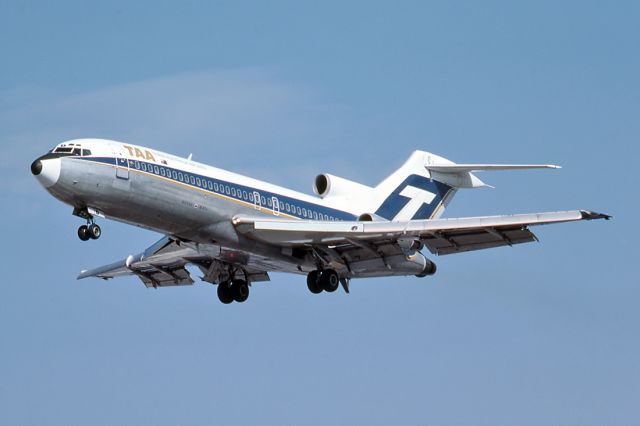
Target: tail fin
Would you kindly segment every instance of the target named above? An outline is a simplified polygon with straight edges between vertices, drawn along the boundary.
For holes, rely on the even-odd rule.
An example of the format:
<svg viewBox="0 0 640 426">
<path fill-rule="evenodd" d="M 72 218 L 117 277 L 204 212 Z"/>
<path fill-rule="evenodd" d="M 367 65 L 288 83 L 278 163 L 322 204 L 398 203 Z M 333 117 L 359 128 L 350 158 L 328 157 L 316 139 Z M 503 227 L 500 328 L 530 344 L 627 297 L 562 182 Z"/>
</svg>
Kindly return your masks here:
<svg viewBox="0 0 640 426">
<path fill-rule="evenodd" d="M 403 165 L 391 175 L 381 182 L 374 190 L 377 208 L 375 214 L 388 220 L 403 221 L 418 219 L 435 219 L 440 217 L 458 189 L 463 188 L 475 188 L 488 186 L 475 176 L 471 171 L 529 169 L 540 168 L 560 168 L 553 165 L 506 165 L 484 164 L 456 164 L 442 157 L 423 151 L 415 151 Z"/>
</svg>

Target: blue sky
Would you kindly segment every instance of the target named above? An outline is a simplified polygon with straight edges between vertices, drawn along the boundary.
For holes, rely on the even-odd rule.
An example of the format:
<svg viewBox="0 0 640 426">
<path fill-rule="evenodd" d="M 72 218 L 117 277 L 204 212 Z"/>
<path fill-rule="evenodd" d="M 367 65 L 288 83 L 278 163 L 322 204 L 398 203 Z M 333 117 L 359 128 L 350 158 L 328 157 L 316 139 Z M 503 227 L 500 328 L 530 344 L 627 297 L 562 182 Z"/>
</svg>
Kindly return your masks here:
<svg viewBox="0 0 640 426">
<path fill-rule="evenodd" d="M 636 209 L 640 97 L 639 12 L 638 2 L 543 1 L 520 4 L 509 2 L 283 2 L 110 2 L 103 4 L 64 2 L 3 2 L 0 7 L 0 182 L 3 247 L 0 307 L 0 424 L 528 424 L 625 425 L 639 422 L 640 372 Z M 74 279 L 79 270 L 125 257 L 156 241 L 158 235 L 104 220 L 102 239 L 84 244 L 74 235 L 79 222 L 69 208 L 48 195 L 29 174 L 30 162 L 60 141 L 78 137 L 106 137 L 153 147 L 308 192 L 317 173 L 327 172 L 373 185 L 399 166 L 414 149 L 428 150 L 459 162 L 536 162 L 561 164 L 562 170 L 482 174 L 497 189 L 460 192 L 446 213 L 448 217 L 585 208 L 614 214 L 614 221 L 557 225 L 536 229 L 541 243 L 437 258 L 438 273 L 429 279 L 401 278 L 353 281 L 351 294 L 310 295 L 301 277 L 274 274 L 270 283 L 254 285 L 249 303 L 222 306 L 208 283 L 187 288 L 148 290 L 134 278 L 108 282 Z"/>
</svg>

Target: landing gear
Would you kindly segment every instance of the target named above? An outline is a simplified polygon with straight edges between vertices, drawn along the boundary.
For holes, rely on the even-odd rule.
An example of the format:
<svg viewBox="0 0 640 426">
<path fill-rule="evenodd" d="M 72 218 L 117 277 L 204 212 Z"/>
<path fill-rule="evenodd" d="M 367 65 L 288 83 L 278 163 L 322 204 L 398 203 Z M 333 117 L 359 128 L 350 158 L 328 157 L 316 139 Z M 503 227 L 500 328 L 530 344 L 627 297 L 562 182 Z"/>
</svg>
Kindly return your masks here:
<svg viewBox="0 0 640 426">
<path fill-rule="evenodd" d="M 83 225 L 78 228 L 78 236 L 82 241 L 86 241 L 90 239 L 97 240 L 101 235 L 101 229 L 98 225 L 94 223 L 94 216 L 92 213 L 95 211 L 90 212 L 88 208 L 75 207 L 72 214 L 86 220 L 86 225 Z"/>
<path fill-rule="evenodd" d="M 96 239 L 100 238 L 101 234 L 101 228 L 97 224 L 93 223 L 89 223 L 88 225 L 83 225 L 78 228 L 78 236 L 82 241 L 86 241 L 90 239 Z"/>
<path fill-rule="evenodd" d="M 217 293 L 219 299 L 221 303 L 226 304 L 230 304 L 234 300 L 229 281 L 225 281 L 218 284 Z"/>
<path fill-rule="evenodd" d="M 323 288 L 319 282 L 319 272 L 316 270 L 312 270 L 307 276 L 307 285 L 309 290 L 314 294 L 318 294 L 322 292 Z"/>
<path fill-rule="evenodd" d="M 340 283 L 340 278 L 337 272 L 332 269 L 325 269 L 321 271 L 313 270 L 307 276 L 307 286 L 310 291 L 315 294 L 321 293 L 323 290 L 330 293 L 336 291 Z"/>
<path fill-rule="evenodd" d="M 239 303 L 241 303 L 247 300 L 249 296 L 249 286 L 247 282 L 243 280 L 239 279 L 233 281 L 231 287 L 233 294 L 234 300 Z"/>
<path fill-rule="evenodd" d="M 241 303 L 246 301 L 249 296 L 249 285 L 245 280 L 239 279 L 235 279 L 231 281 L 223 281 L 218 284 L 217 294 L 220 301 L 224 304 L 229 304 L 234 301 Z"/>
<path fill-rule="evenodd" d="M 80 240 L 85 241 L 89 240 L 91 238 L 89 234 L 88 226 L 87 225 L 83 225 L 78 228 L 78 238 L 79 236 Z"/>
<path fill-rule="evenodd" d="M 319 281 L 323 289 L 329 293 L 333 292 L 338 289 L 339 283 L 339 278 L 338 274 L 335 270 L 331 269 L 326 269 L 321 272 L 320 275 Z"/>
<path fill-rule="evenodd" d="M 101 229 L 97 224 L 93 223 L 92 224 L 88 226 L 88 231 L 91 238 L 92 239 L 98 239 L 101 235 Z"/>
</svg>

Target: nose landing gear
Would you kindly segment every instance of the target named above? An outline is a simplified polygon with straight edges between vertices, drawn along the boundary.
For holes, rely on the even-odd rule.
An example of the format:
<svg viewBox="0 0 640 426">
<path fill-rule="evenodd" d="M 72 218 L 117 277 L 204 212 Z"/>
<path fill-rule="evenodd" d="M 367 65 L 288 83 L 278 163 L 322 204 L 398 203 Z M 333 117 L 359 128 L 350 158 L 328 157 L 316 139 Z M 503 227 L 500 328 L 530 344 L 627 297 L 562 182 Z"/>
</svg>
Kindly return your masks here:
<svg viewBox="0 0 640 426">
<path fill-rule="evenodd" d="M 100 213 L 89 209 L 85 207 L 84 208 L 76 207 L 73 211 L 73 215 L 80 217 L 86 220 L 87 224 L 79 227 L 77 233 L 80 240 L 85 241 L 92 239 L 97 240 L 101 235 L 101 229 L 98 225 L 94 223 L 94 213 L 102 217 L 103 217 Z"/>
<path fill-rule="evenodd" d="M 95 223 L 90 222 L 86 225 L 83 225 L 78 228 L 78 237 L 83 241 L 87 241 L 90 239 L 94 239 L 94 240 L 98 239 L 101 235 L 101 228 Z"/>
</svg>

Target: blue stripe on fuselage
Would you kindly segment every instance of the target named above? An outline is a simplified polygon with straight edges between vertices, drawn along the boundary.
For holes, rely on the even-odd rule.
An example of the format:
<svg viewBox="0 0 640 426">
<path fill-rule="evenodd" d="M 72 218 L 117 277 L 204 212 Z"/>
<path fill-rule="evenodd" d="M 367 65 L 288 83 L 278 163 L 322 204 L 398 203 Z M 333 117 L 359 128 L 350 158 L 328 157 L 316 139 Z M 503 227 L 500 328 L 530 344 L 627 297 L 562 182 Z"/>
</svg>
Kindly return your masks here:
<svg viewBox="0 0 640 426">
<path fill-rule="evenodd" d="M 267 202 L 259 204 L 260 208 L 274 212 L 272 198 L 276 197 L 281 205 L 290 205 L 290 211 L 280 207 L 279 213 L 296 217 L 301 219 L 318 220 L 327 220 L 325 216 L 331 220 L 357 220 L 357 216 L 350 213 L 297 199 L 244 185 L 186 171 L 160 164 L 128 159 L 129 170 L 144 172 L 194 188 L 217 194 L 243 202 L 253 204 L 254 202 L 243 197 L 245 191 L 253 197 L 253 193 L 257 192 L 267 201 L 271 203 L 271 208 Z M 119 164 L 117 157 L 71 157 L 71 158 L 107 164 L 112 166 L 127 167 L 127 163 Z M 201 186 L 191 183 L 191 177 L 205 183 Z M 180 180 L 173 177 L 173 172 L 183 175 L 184 179 Z M 235 195 L 226 192 L 224 187 L 234 188 Z M 210 189 L 209 183 L 218 185 L 218 191 Z M 156 167 L 165 171 L 164 175 L 155 172 Z M 323 216 L 322 219 L 314 217 L 313 213 Z M 146 170 L 141 170 L 144 163 Z M 303 210 L 307 212 L 306 217 L 302 212 Z M 301 214 L 296 210 L 300 208 Z M 127 159 L 119 159 L 122 161 Z"/>
</svg>

